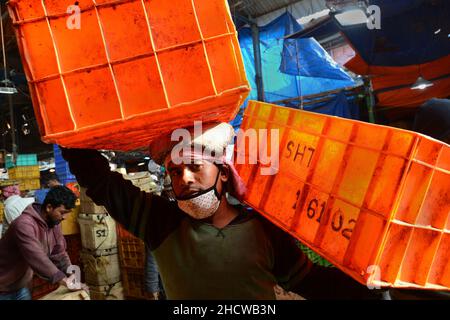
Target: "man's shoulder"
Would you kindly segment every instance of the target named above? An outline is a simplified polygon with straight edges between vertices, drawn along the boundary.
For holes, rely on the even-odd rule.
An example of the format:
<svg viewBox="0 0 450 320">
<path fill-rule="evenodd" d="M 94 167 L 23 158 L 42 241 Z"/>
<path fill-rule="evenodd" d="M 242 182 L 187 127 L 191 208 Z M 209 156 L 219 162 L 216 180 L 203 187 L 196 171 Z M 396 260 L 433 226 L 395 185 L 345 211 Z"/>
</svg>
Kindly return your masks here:
<svg viewBox="0 0 450 320">
<path fill-rule="evenodd" d="M 37 221 L 31 216 L 27 214 L 22 214 L 14 220 L 11 224 L 10 228 L 12 228 L 16 230 L 21 230 L 25 229 L 26 230 L 33 229 L 37 227 L 38 227 Z"/>
</svg>

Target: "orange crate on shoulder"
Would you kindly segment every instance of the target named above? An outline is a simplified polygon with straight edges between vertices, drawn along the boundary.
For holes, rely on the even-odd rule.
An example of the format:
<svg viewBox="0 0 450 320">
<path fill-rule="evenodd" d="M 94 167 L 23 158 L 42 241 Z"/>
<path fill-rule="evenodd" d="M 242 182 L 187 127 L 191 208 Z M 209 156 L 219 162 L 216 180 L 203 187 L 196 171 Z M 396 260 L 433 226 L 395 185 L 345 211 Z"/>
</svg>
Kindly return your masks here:
<svg viewBox="0 0 450 320">
<path fill-rule="evenodd" d="M 4 206 L 3 202 L 0 202 L 0 223 L 4 222 L 3 221 L 4 213 Z"/>
<path fill-rule="evenodd" d="M 444 290 L 450 291 L 450 146 L 423 135 L 409 131 L 251 101 L 245 113 L 241 133 L 248 133 L 250 129 L 267 129 L 271 136 L 267 138 L 267 149 L 263 138 L 259 140 L 261 150 L 267 150 L 279 156 L 279 168 L 260 156 L 256 165 L 248 163 L 251 155 L 249 147 L 237 148 L 235 158 L 237 170 L 249 187 L 246 203 L 358 281 L 371 286 Z M 262 170 L 271 168 L 277 173 L 273 175 L 264 175 Z M 270 142 L 272 138 L 279 145 L 279 149 Z"/>
<path fill-rule="evenodd" d="M 145 146 L 164 131 L 193 125 L 193 120 L 212 121 L 231 121 L 250 90 L 245 71 L 236 31 L 226 0 L 207 0 L 153 1 L 125 0 L 81 1 L 75 5 L 73 0 L 44 1 L 38 0 L 9 0 L 8 9 L 12 19 L 42 138 L 46 142 L 72 147 L 129 151 Z"/>
</svg>

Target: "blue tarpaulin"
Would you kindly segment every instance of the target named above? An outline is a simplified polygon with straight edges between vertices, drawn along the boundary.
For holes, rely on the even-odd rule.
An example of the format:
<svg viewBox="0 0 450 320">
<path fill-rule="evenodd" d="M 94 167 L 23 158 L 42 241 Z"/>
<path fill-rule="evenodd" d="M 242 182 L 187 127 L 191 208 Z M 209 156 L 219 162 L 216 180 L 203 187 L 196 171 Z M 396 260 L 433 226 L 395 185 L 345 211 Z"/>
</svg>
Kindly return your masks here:
<svg viewBox="0 0 450 320">
<path fill-rule="evenodd" d="M 282 57 L 280 70 L 284 73 L 292 75 L 298 75 L 310 78 L 305 81 L 312 86 L 318 79 L 343 81 L 345 85 L 353 85 L 353 80 L 331 57 L 316 40 L 311 39 L 285 39 L 283 46 Z M 286 24 L 285 36 L 303 30 L 302 26 L 298 24 L 292 16 L 288 14 L 286 18 L 288 20 Z M 336 84 L 332 85 L 328 84 L 331 90 L 335 88 Z M 310 90 L 314 90 L 312 87 Z"/>
<path fill-rule="evenodd" d="M 360 119 L 359 108 L 355 101 L 355 97 L 347 97 L 344 92 L 337 93 L 333 98 L 326 102 L 319 103 L 309 106 L 305 107 L 304 110 L 346 118 L 353 119 L 357 120 Z"/>
<path fill-rule="evenodd" d="M 354 80 L 338 66 L 321 46 L 313 39 L 287 40 L 283 37 L 303 28 L 289 13 L 285 13 L 267 25 L 259 28 L 265 101 L 272 102 L 295 97 L 320 93 L 337 89 L 354 86 Z M 257 89 L 255 79 L 256 74 L 255 69 L 253 45 L 251 28 L 246 28 L 239 29 L 239 40 L 248 79 L 252 88 L 249 99 L 257 100 Z M 233 123 L 234 127 L 240 127 L 243 109 Z"/>
</svg>

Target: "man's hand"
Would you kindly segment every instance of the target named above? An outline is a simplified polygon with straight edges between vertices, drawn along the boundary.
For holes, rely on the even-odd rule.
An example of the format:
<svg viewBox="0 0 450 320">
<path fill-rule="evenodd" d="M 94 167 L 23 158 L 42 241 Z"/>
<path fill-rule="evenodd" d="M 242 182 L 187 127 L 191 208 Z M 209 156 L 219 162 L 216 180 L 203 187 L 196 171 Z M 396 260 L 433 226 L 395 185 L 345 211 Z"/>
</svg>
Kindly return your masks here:
<svg viewBox="0 0 450 320">
<path fill-rule="evenodd" d="M 75 274 L 73 274 L 68 277 L 62 279 L 59 283 L 59 284 L 64 286 L 68 288 L 71 291 L 77 291 L 82 289 L 82 284 L 79 282 L 78 282 Z"/>
</svg>

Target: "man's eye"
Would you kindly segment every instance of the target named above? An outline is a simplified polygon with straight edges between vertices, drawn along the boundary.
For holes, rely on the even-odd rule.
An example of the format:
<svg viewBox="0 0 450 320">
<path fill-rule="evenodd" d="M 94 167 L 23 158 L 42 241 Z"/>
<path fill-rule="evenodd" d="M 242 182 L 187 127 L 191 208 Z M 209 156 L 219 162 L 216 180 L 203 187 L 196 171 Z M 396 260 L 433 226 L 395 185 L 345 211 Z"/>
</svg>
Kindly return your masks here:
<svg viewBox="0 0 450 320">
<path fill-rule="evenodd" d="M 194 172 L 198 171 L 202 168 L 202 164 L 192 164 L 190 167 L 191 171 L 195 171 Z"/>
<path fill-rule="evenodd" d="M 180 175 L 181 171 L 182 170 L 171 170 L 169 173 L 171 177 L 175 177 Z"/>
</svg>

